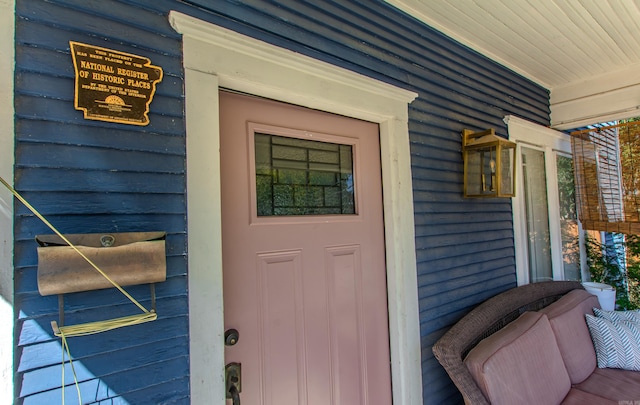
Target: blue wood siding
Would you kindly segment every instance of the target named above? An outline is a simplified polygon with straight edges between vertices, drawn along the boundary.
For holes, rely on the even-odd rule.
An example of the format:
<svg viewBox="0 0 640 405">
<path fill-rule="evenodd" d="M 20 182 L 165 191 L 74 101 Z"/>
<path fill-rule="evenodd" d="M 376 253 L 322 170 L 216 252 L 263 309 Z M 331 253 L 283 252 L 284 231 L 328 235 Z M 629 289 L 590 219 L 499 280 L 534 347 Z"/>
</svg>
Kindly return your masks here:
<svg viewBox="0 0 640 405">
<path fill-rule="evenodd" d="M 68 339 L 84 403 L 188 403 L 189 386 L 185 187 L 185 148 L 183 86 L 180 37 L 168 26 L 166 14 L 119 2 L 51 1 L 16 1 L 16 45 L 15 104 L 16 118 L 15 183 L 18 190 L 63 233 L 120 232 L 163 230 L 167 232 L 167 281 L 156 285 L 158 321 L 95 335 Z M 15 385 L 17 402 L 27 404 L 53 404 L 61 401 L 61 341 L 52 335 L 50 321 L 58 319 L 57 296 L 39 296 L 36 278 L 37 261 L 34 235 L 53 233 L 20 204 L 16 204 L 15 235 L 15 297 L 16 319 Z M 74 74 L 68 40 L 87 43 L 147 57 L 164 69 L 164 76 L 151 106 L 149 126 L 141 127 L 86 120 L 73 108 Z M 121 294 L 112 289 L 67 295 L 65 299 L 66 323 L 71 324 L 134 314 L 141 312 Z M 126 289 L 146 307 L 150 307 L 149 286 L 137 286 Z M 67 403 L 77 403 L 74 385 L 66 388 Z M 65 370 L 67 385 L 73 382 L 71 368 Z"/>
<path fill-rule="evenodd" d="M 139 403 L 188 403 L 188 332 L 185 188 L 185 131 L 180 38 L 167 23 L 167 12 L 173 9 L 259 39 L 416 92 L 420 95 L 409 107 L 421 329 L 424 404 L 458 403 L 462 399 L 431 353 L 431 346 L 447 328 L 482 300 L 515 285 L 515 263 L 510 199 L 463 199 L 462 190 L 461 130 L 495 128 L 498 135 L 508 135 L 502 118 L 510 113 L 543 125 L 549 125 L 549 91 L 449 39 L 382 1 L 360 0 L 255 0 L 241 1 L 107 0 L 87 2 L 82 0 L 16 0 L 16 161 L 15 182 L 17 189 L 64 233 L 167 230 L 168 281 L 158 285 L 158 321 L 70 341 L 72 353 L 80 366 L 78 371 L 85 400 Z M 49 321 L 58 318 L 56 297 L 42 297 L 37 293 L 35 235 L 51 232 L 18 203 L 15 222 L 16 396 L 24 403 L 54 403 L 60 399 L 60 344 L 50 331 Z M 73 107 L 73 71 L 68 40 L 88 43 L 150 58 L 165 74 L 150 109 L 150 126 L 141 127 L 86 120 Z M 111 290 L 70 295 L 66 305 L 72 324 L 106 314 L 113 316 L 135 312 L 123 297 Z M 132 287 L 131 292 L 148 306 L 149 294 L 146 287 Z M 75 394 L 72 387 L 67 387 L 67 398 Z"/>
</svg>

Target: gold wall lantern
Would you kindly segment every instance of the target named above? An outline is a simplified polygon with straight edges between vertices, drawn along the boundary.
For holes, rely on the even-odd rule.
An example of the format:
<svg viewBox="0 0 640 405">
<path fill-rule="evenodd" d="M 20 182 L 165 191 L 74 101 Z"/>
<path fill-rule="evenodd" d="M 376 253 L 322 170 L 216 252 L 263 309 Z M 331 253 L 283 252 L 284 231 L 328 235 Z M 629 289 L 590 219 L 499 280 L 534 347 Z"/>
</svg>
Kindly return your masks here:
<svg viewBox="0 0 640 405">
<path fill-rule="evenodd" d="M 490 129 L 479 132 L 466 129 L 462 130 L 463 144 L 464 180 L 464 197 L 515 197 L 515 152 L 516 144 L 496 135 L 494 129 Z"/>
</svg>

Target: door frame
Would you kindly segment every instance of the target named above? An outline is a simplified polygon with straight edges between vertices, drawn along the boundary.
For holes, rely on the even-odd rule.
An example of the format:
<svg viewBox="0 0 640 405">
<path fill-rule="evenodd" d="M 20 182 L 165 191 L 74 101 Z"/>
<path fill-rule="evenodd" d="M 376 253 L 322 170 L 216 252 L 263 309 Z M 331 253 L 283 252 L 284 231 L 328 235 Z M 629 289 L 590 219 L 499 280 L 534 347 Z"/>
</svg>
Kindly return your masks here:
<svg viewBox="0 0 640 405">
<path fill-rule="evenodd" d="M 380 128 L 382 178 L 393 400 L 395 404 L 422 405 L 421 355 L 410 150 L 408 126 L 408 104 L 416 98 L 417 94 L 249 37 L 172 10 L 168 18 L 174 30 L 183 35 L 183 60 L 185 79 L 188 263 L 191 402 L 195 404 L 213 403 L 224 404 L 224 380 L 223 311 L 219 140 L 218 89 L 225 88 L 378 123 Z"/>
</svg>

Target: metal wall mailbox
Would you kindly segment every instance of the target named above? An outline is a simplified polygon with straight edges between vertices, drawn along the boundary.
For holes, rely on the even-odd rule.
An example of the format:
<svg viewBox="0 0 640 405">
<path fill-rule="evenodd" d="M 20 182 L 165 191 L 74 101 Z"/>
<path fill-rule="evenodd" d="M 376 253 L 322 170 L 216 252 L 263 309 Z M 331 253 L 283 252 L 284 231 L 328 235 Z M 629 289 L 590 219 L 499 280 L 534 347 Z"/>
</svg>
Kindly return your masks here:
<svg viewBox="0 0 640 405">
<path fill-rule="evenodd" d="M 156 283 L 166 280 L 165 232 L 139 232 L 135 233 L 89 234 L 78 234 L 64 235 L 68 240 L 115 282 L 121 286 Z M 37 249 L 38 259 L 38 288 L 41 295 L 62 294 L 108 288 L 112 288 L 113 284 L 88 263 L 80 254 L 56 235 L 39 235 L 35 237 L 39 245 Z"/>
</svg>

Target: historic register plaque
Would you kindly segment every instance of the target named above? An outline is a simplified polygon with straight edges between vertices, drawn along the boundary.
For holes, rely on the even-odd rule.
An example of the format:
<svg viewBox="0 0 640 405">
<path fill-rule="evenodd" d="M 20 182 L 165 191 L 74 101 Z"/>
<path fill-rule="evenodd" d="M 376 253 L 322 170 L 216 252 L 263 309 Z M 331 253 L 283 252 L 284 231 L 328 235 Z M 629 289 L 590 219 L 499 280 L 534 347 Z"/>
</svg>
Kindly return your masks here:
<svg viewBox="0 0 640 405">
<path fill-rule="evenodd" d="M 148 113 L 150 104 L 155 93 L 157 83 L 162 80 L 163 72 L 160 67 L 151 65 L 150 59 L 143 57 L 108 49 L 70 41 L 70 46 L 75 72 L 75 109 L 84 111 L 84 119 L 98 120 L 143 126 L 149 123 Z"/>
</svg>

